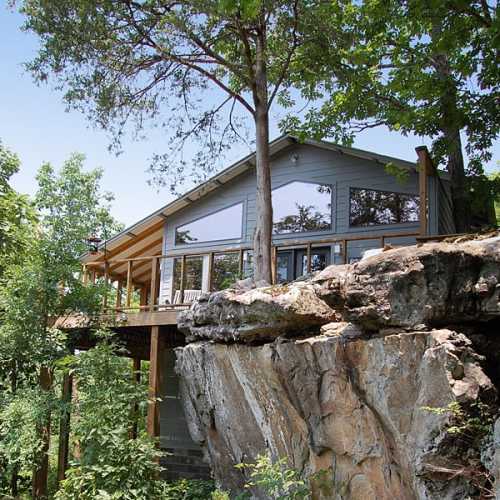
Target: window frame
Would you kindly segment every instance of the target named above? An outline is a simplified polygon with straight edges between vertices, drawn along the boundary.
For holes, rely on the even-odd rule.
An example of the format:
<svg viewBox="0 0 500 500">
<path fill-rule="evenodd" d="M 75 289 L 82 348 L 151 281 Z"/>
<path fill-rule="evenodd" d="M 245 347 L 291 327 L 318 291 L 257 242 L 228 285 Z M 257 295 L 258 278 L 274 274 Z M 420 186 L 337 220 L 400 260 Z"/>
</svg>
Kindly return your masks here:
<svg viewBox="0 0 500 500">
<path fill-rule="evenodd" d="M 326 233 L 335 233 L 334 203 L 336 199 L 336 183 L 315 181 L 299 179 L 296 178 L 276 187 L 272 188 L 271 198 L 273 199 L 273 192 L 284 187 L 297 182 L 305 184 L 328 186 L 331 190 L 330 197 L 330 229 L 326 230 L 309 230 L 297 232 L 279 233 L 274 232 L 274 228 L 275 220 L 272 221 L 273 229 L 272 234 L 272 238 L 283 239 L 289 239 L 294 237 L 294 235 L 322 235 Z M 274 218 L 274 206 L 273 208 L 273 220 Z"/>
<path fill-rule="evenodd" d="M 377 228 L 390 226 L 391 227 L 403 227 L 411 225 L 418 225 L 420 221 L 420 198 L 419 193 L 412 193 L 400 191 L 395 191 L 364 187 L 354 186 L 349 185 L 348 210 L 348 228 L 358 230 L 356 231 L 364 230 L 368 230 L 371 228 Z M 388 194 L 395 194 L 416 197 L 418 201 L 418 209 L 419 207 L 418 219 L 415 221 L 400 222 L 376 224 L 364 225 L 353 225 L 351 222 L 351 194 L 352 190 L 365 190 Z"/>
<path fill-rule="evenodd" d="M 177 225 L 174 228 L 174 247 L 192 247 L 195 245 L 201 245 L 209 243 L 209 244 L 221 242 L 239 242 L 243 241 L 245 232 L 246 204 L 244 199 L 213 211 Z M 195 241 L 191 243 L 177 243 L 177 233 L 178 229 L 189 224 L 199 221 L 207 217 L 214 215 L 223 211 L 239 205 L 242 205 L 241 226 L 241 231 L 239 236 L 231 238 Z"/>
</svg>

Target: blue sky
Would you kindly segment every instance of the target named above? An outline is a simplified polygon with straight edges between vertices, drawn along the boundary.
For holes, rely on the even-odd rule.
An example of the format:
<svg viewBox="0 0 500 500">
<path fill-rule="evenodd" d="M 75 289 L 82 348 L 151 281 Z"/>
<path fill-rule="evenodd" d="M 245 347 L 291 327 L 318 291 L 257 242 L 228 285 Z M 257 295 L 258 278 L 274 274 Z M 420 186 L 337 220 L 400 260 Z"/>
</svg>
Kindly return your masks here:
<svg viewBox="0 0 500 500">
<path fill-rule="evenodd" d="M 3 143 L 18 154 L 22 162 L 21 172 L 14 177 L 13 184 L 20 192 L 33 193 L 36 188 L 35 173 L 43 162 L 51 162 L 57 169 L 72 152 L 81 152 L 87 156 L 87 168 L 104 167 L 103 189 L 113 192 L 115 196 L 112 212 L 116 218 L 128 226 L 170 201 L 172 197 L 166 189 L 159 189 L 146 183 L 150 177 L 146 171 L 152 154 L 165 152 L 166 139 L 156 128 L 150 131 L 147 138 L 138 142 L 130 138 L 123 142 L 123 153 L 118 157 L 108 151 L 109 139 L 106 133 L 91 126 L 82 115 L 75 111 L 67 112 L 60 93 L 47 86 L 37 86 L 22 68 L 22 63 L 30 60 L 36 52 L 38 42 L 34 36 L 20 31 L 22 17 L 0 5 L 0 138 Z M 418 145 L 430 143 L 415 137 L 406 137 L 381 128 L 363 132 L 356 139 L 353 146 L 412 161 L 416 159 L 414 149 Z M 227 164 L 248 153 L 248 148 L 241 146 L 235 147 L 227 159 Z M 279 135 L 276 124 L 279 116 L 273 113 L 271 124 L 271 139 Z M 496 141 L 490 170 L 500 158 L 500 141 Z"/>
</svg>

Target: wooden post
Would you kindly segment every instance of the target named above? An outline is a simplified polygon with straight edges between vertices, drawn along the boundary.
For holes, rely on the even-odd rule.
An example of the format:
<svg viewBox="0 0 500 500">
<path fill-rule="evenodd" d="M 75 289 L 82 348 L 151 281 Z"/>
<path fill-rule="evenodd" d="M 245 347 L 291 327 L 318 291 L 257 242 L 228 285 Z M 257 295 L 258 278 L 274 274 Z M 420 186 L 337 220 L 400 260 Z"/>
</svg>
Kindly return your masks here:
<svg viewBox="0 0 500 500">
<path fill-rule="evenodd" d="M 238 261 L 239 267 L 238 269 L 239 279 L 241 279 L 243 278 L 243 255 L 244 251 L 245 250 L 241 249 L 239 251 L 239 263 Z"/>
<path fill-rule="evenodd" d="M 64 481 L 68 463 L 69 443 L 71 407 L 73 379 L 72 375 L 68 373 L 63 374 L 62 389 L 62 395 L 61 399 L 63 404 L 63 411 L 60 420 L 58 455 L 58 463 L 57 480 L 59 482 Z"/>
<path fill-rule="evenodd" d="M 208 292 L 212 292 L 213 273 L 214 263 L 214 254 L 212 251 L 209 255 L 208 264 Z"/>
<path fill-rule="evenodd" d="M 117 282 L 116 299 L 116 309 L 118 310 L 121 308 L 122 304 L 122 294 L 123 284 L 122 280 L 118 280 Z"/>
<path fill-rule="evenodd" d="M 428 151 L 424 145 L 416 148 L 419 166 L 419 198 L 420 204 L 419 211 L 420 231 L 420 236 L 426 236 L 428 232 L 428 175 L 431 170 L 429 167 L 430 159 Z"/>
<path fill-rule="evenodd" d="M 105 294 L 103 300 L 103 309 L 106 310 L 107 308 L 108 300 L 108 296 L 109 276 L 109 262 L 105 260 L 104 265 L 104 274 Z"/>
<path fill-rule="evenodd" d="M 149 299 L 150 309 L 152 313 L 154 311 L 157 300 L 156 292 L 157 288 L 158 272 L 158 257 L 153 257 L 151 264 L 151 277 L 150 294 Z"/>
<path fill-rule="evenodd" d="M 311 273 L 312 264 L 311 261 L 311 244 L 310 242 L 307 246 L 307 272 L 308 274 Z"/>
<path fill-rule="evenodd" d="M 127 263 L 127 273 L 126 294 L 126 307 L 130 309 L 131 305 L 133 290 L 132 276 L 133 268 L 133 261 L 129 260 Z"/>
<path fill-rule="evenodd" d="M 33 475 L 32 495 L 34 499 L 45 499 L 47 496 L 47 486 L 49 463 L 49 459 L 48 454 L 50 446 L 50 435 L 51 417 L 49 413 L 46 417 L 44 424 L 38 429 L 40 433 L 42 444 L 39 457 L 39 463 L 35 464 L 35 469 Z M 39 383 L 42 391 L 49 391 L 52 383 L 52 375 L 48 367 L 42 366 L 40 370 Z"/>
<path fill-rule="evenodd" d="M 182 304 L 184 303 L 184 290 L 185 282 L 186 262 L 186 255 L 183 255 L 181 261 L 181 266 L 180 287 L 180 292 L 179 303 Z"/>
<path fill-rule="evenodd" d="M 86 265 L 83 265 L 82 283 L 86 286 L 88 283 L 88 279 L 89 277 L 87 267 Z"/>
<path fill-rule="evenodd" d="M 277 282 L 277 246 L 273 246 L 272 249 L 272 264 L 271 268 L 272 280 L 272 284 L 276 284 Z"/>
<path fill-rule="evenodd" d="M 343 247 L 343 263 L 346 264 L 347 264 L 348 259 L 348 255 L 347 251 L 348 251 L 347 245 L 347 241 L 345 238 L 342 243 Z"/>
<path fill-rule="evenodd" d="M 131 421 L 130 435 L 129 433 L 130 439 L 136 439 L 137 437 L 138 420 L 139 412 L 139 408 L 137 403 L 134 403 L 131 410 L 131 417 L 132 423 Z M 140 383 L 141 374 L 140 370 L 141 370 L 141 358 L 133 358 L 132 363 L 133 361 L 133 367 L 132 365 L 133 372 L 132 376 L 135 383 L 138 384 Z"/>
<path fill-rule="evenodd" d="M 153 438 L 158 438 L 160 434 L 160 412 L 159 403 L 157 399 L 160 395 L 162 368 L 162 353 L 162 340 L 160 334 L 160 330 L 158 326 L 152 326 L 151 331 L 150 360 L 149 373 L 149 398 L 147 418 L 147 433 Z"/>
</svg>

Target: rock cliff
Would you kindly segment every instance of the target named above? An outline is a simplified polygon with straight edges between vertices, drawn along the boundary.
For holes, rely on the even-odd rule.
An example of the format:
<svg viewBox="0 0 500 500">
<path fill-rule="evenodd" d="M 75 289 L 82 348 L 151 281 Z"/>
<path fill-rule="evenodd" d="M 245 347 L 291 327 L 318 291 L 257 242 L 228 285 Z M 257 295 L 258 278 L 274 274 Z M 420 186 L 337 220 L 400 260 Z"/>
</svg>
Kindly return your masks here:
<svg viewBox="0 0 500 500">
<path fill-rule="evenodd" d="M 497 415 L 497 387 L 500 383 L 500 237 L 461 243 L 434 243 L 391 250 L 353 265 L 332 266 L 302 282 L 248 290 L 229 290 L 202 297 L 179 321 L 190 343 L 177 351 L 177 370 L 181 377 L 182 398 L 192 437 L 203 446 L 218 482 L 226 489 L 238 490 L 246 479 L 234 465 L 268 451 L 274 458 L 287 457 L 290 464 L 308 478 L 319 471 L 327 471 L 330 487 L 316 490 L 315 498 L 356 499 L 456 499 L 484 495 L 494 488 L 494 475 L 500 480 L 500 422 L 488 436 L 489 424 Z"/>
</svg>

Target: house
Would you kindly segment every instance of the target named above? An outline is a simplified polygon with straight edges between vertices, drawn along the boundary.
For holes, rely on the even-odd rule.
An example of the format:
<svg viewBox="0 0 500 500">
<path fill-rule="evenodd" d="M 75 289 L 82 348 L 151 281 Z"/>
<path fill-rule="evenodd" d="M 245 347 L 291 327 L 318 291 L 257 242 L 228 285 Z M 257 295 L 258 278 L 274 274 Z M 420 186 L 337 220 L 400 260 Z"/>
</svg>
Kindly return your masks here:
<svg viewBox="0 0 500 500">
<path fill-rule="evenodd" d="M 203 465 L 191 463 L 199 451 L 190 438 L 177 394 L 177 381 L 173 368 L 175 360 L 173 348 L 183 344 L 183 337 L 176 330 L 176 314 L 203 292 L 219 290 L 252 273 L 252 239 L 255 228 L 255 155 L 251 154 L 230 166 L 212 178 L 100 245 L 97 252 L 82 257 L 84 281 L 102 279 L 116 287 L 116 301 L 105 304 L 110 313 L 111 325 L 120 335 L 139 367 L 141 359 L 150 359 L 150 394 L 164 396 L 163 402 L 151 401 L 147 427 L 152 436 L 161 436 L 161 445 L 172 453 L 169 467 L 171 471 L 188 463 L 193 475 L 203 472 Z M 359 260 L 368 249 L 414 244 L 417 239 L 434 235 L 454 233 L 448 177 L 436 171 L 425 148 L 417 148 L 418 161 L 414 163 L 369 152 L 324 142 L 308 140 L 299 143 L 293 136 L 285 135 L 270 143 L 273 198 L 273 282 L 286 282 L 333 264 L 349 263 Z M 63 327 L 74 330 L 78 336 L 77 347 L 83 349 L 92 344 L 85 326 L 66 323 Z M 181 457 L 186 453 L 191 458 L 187 461 Z"/>
</svg>

